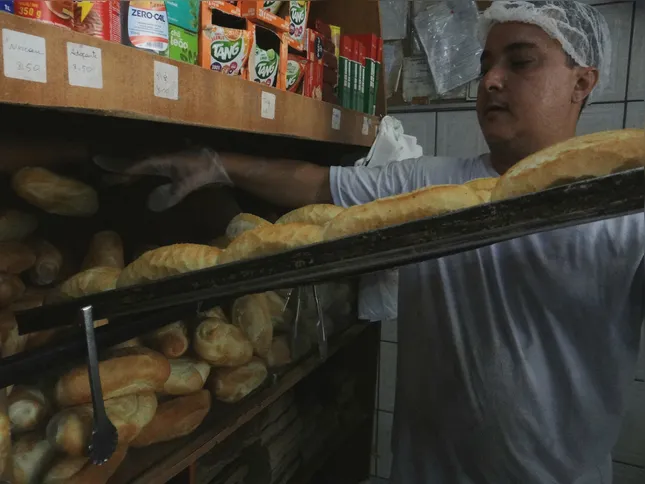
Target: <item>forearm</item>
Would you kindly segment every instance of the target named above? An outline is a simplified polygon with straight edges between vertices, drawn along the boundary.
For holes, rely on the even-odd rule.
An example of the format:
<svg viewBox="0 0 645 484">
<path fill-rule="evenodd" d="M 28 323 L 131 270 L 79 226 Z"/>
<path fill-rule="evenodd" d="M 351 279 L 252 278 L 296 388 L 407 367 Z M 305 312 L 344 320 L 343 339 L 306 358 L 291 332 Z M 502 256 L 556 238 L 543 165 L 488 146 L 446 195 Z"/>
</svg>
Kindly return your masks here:
<svg viewBox="0 0 645 484">
<path fill-rule="evenodd" d="M 285 159 L 268 159 L 230 153 L 221 154 L 222 162 L 227 173 L 234 185 L 276 205 L 287 208 L 296 208 L 306 205 L 320 203 L 332 203 L 329 173 L 329 168 L 305 162 Z"/>
</svg>

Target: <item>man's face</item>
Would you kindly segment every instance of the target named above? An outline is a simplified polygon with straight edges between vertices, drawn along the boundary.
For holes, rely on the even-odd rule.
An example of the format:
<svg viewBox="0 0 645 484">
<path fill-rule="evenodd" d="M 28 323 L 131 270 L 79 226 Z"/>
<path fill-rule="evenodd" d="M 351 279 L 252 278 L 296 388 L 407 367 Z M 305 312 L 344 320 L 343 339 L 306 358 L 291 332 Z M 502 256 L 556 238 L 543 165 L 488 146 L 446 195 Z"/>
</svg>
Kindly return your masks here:
<svg viewBox="0 0 645 484">
<path fill-rule="evenodd" d="M 571 129 L 571 123 L 575 124 L 580 106 L 571 102 L 577 79 L 576 70 L 571 68 L 566 55 L 559 43 L 550 37 L 540 28 L 533 25 L 513 22 L 495 25 L 490 31 L 481 60 L 481 78 L 478 91 L 477 108 L 479 122 L 489 146 L 502 145 L 512 142 L 519 142 L 531 147 L 553 138 L 558 131 Z"/>
</svg>

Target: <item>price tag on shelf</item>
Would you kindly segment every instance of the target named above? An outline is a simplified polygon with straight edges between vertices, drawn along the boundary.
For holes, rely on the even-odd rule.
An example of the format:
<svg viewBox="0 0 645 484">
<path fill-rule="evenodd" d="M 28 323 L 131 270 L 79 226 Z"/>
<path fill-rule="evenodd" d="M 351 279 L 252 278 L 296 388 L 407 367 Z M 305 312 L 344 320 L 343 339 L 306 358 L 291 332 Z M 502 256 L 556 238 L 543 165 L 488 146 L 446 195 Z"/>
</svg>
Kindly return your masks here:
<svg viewBox="0 0 645 484">
<path fill-rule="evenodd" d="M 68 74 L 69 84 L 72 86 L 85 87 L 99 89 L 103 89 L 102 62 L 102 52 L 100 48 L 75 43 L 67 42 Z"/>
<path fill-rule="evenodd" d="M 362 135 L 366 136 L 369 135 L 369 131 L 371 126 L 371 119 L 370 119 L 367 117 L 363 117 L 362 131 Z"/>
<path fill-rule="evenodd" d="M 47 83 L 46 54 L 46 43 L 45 38 L 7 29 L 2 29 L 4 76 L 11 78 L 42 83 Z"/>
<path fill-rule="evenodd" d="M 268 92 L 262 91 L 261 100 L 261 117 L 266 119 L 275 120 L 275 111 L 276 95 L 272 93 Z"/>
<path fill-rule="evenodd" d="M 332 113 L 332 119 L 331 123 L 332 125 L 332 129 L 336 130 L 340 130 L 341 124 L 341 112 L 338 108 L 333 108 Z"/>
<path fill-rule="evenodd" d="M 179 76 L 178 67 L 170 64 L 154 61 L 154 95 L 157 97 L 173 100 L 179 100 Z"/>
</svg>

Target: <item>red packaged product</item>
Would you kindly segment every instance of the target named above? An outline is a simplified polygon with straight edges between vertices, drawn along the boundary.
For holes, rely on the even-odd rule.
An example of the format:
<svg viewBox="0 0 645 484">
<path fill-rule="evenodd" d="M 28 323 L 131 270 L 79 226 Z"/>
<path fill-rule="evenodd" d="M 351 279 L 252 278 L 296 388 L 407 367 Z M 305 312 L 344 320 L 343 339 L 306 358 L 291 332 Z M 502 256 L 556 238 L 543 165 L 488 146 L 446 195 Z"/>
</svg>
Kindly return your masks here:
<svg viewBox="0 0 645 484">
<path fill-rule="evenodd" d="M 97 37 L 110 41 L 121 42 L 121 25 L 120 4 L 118 0 L 96 1 L 79 1 L 75 3 L 74 18 L 74 30 L 78 32 Z"/>
<path fill-rule="evenodd" d="M 330 25 L 326 23 L 319 19 L 316 19 L 314 29 L 318 32 L 319 32 L 321 36 L 327 39 L 331 39 L 332 33 L 331 35 L 331 30 Z"/>
<path fill-rule="evenodd" d="M 74 8 L 74 4 L 73 0 L 48 1 L 22 0 L 14 0 L 14 11 L 15 15 L 32 19 L 42 22 L 60 26 L 66 28 L 71 29 L 73 24 Z"/>
</svg>

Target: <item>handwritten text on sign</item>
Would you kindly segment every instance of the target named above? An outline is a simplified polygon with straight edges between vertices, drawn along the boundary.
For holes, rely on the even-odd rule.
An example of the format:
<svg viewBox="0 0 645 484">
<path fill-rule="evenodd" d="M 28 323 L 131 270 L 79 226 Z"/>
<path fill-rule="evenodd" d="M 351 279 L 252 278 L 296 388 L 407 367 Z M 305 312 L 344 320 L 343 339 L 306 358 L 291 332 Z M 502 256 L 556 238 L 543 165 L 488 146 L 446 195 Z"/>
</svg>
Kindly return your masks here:
<svg viewBox="0 0 645 484">
<path fill-rule="evenodd" d="M 7 29 L 2 29 L 4 76 L 11 78 L 43 83 L 47 83 L 46 54 L 46 42 L 44 38 Z"/>
<path fill-rule="evenodd" d="M 93 47 L 81 44 L 67 42 L 68 69 L 69 85 L 74 86 L 103 89 L 102 63 L 102 53 L 100 48 Z"/>
<path fill-rule="evenodd" d="M 155 96 L 172 100 L 179 100 L 179 74 L 177 66 L 172 65 L 156 61 L 154 61 L 154 94 Z"/>
<path fill-rule="evenodd" d="M 332 119 L 331 123 L 332 125 L 332 129 L 336 130 L 340 130 L 341 124 L 341 112 L 339 109 L 333 108 L 332 113 Z"/>
</svg>

